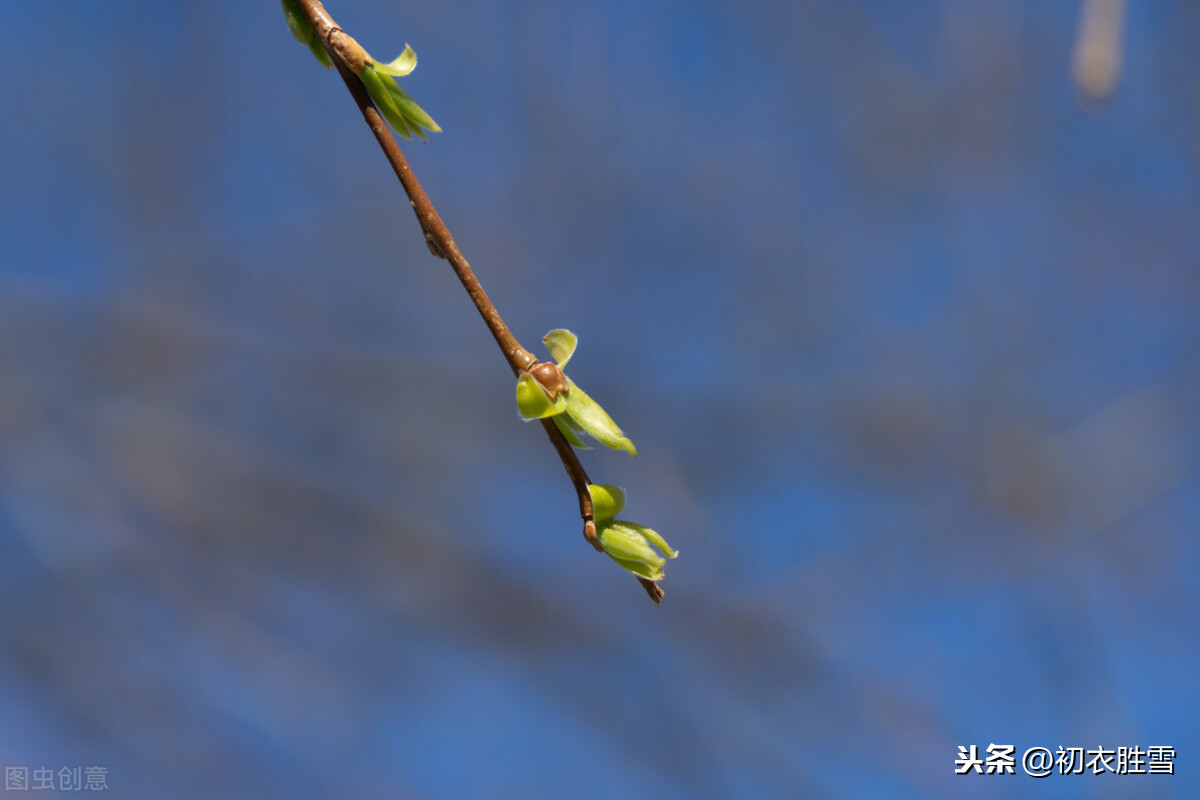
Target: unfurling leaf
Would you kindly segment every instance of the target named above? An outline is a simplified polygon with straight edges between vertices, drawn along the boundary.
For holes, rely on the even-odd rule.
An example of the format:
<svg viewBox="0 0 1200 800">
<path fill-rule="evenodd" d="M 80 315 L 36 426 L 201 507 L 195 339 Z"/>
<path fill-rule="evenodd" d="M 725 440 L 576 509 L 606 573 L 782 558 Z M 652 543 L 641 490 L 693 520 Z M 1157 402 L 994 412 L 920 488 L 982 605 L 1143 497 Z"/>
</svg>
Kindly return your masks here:
<svg viewBox="0 0 1200 800">
<path fill-rule="evenodd" d="M 322 42 L 295 0 L 281 0 L 287 23 L 292 35 L 301 43 L 308 47 L 316 59 L 327 68 L 332 67 L 332 61 Z"/>
</svg>

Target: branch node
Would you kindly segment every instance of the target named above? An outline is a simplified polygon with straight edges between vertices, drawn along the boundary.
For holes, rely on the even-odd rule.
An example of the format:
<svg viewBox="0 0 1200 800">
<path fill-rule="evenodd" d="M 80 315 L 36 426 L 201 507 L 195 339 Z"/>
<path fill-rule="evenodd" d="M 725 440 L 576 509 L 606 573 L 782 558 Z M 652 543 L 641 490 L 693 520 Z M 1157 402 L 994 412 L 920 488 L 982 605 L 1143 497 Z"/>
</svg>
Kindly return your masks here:
<svg viewBox="0 0 1200 800">
<path fill-rule="evenodd" d="M 598 551 L 603 552 L 602 546 L 600 544 L 598 539 L 597 530 L 594 520 L 587 517 L 584 521 L 583 533 L 586 540 Z"/>
<path fill-rule="evenodd" d="M 445 260 L 447 257 L 441 246 L 435 237 L 430 232 L 425 232 L 424 235 L 425 241 L 429 250 L 433 256 Z"/>
</svg>

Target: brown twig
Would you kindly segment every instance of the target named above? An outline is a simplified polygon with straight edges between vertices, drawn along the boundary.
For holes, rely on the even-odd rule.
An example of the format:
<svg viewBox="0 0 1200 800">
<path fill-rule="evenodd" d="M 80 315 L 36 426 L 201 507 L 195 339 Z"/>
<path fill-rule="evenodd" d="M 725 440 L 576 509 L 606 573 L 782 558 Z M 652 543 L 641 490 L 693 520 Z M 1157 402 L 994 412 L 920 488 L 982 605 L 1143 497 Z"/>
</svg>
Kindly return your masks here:
<svg viewBox="0 0 1200 800">
<path fill-rule="evenodd" d="M 521 346 L 482 287 L 406 160 L 388 126 L 374 105 L 360 80 L 340 62 L 335 62 L 340 74 L 363 114 L 365 120 L 381 147 L 406 193 L 432 253 L 448 261 L 486 324 L 515 374 L 531 369 L 539 360 Z"/>
<path fill-rule="evenodd" d="M 319 36 L 408 197 L 431 253 L 448 261 L 478 311 L 515 374 L 530 370 L 538 364 L 538 359 L 521 346 L 482 287 L 406 160 L 388 126 L 357 75 L 371 58 L 358 42 L 339 28 L 318 0 L 296 0 L 299 6 Z M 543 426 L 577 493 L 585 538 L 597 550 L 602 550 L 598 541 L 588 476 L 572 447 L 551 420 L 542 419 Z M 656 582 L 638 577 L 639 581 L 654 602 L 659 603 L 665 594 Z"/>
<path fill-rule="evenodd" d="M 597 551 L 602 551 L 597 535 L 597 531 L 594 519 L 593 504 L 590 491 L 588 487 L 591 481 L 573 449 L 551 419 L 542 419 L 542 424 L 560 459 L 563 463 L 576 491 L 580 508 L 580 515 L 584 522 L 584 537 Z"/>
</svg>

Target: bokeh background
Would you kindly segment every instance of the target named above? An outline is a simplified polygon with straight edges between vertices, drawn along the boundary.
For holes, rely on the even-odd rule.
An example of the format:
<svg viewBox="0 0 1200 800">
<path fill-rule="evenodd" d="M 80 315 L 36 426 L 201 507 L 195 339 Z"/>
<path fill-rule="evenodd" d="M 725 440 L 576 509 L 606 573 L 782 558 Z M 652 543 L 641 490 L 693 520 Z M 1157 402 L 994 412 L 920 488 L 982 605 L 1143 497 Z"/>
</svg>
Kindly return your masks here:
<svg viewBox="0 0 1200 800">
<path fill-rule="evenodd" d="M 330 0 L 330 13 L 381 59 L 411 42 L 422 61 L 404 85 L 446 131 L 405 147 L 414 168 L 517 336 L 532 349 L 546 329 L 568 326 L 582 339 L 571 372 L 633 436 L 641 454 L 583 453 L 592 478 L 628 489 L 626 517 L 657 527 L 682 553 L 668 568 L 662 607 L 582 540 L 572 490 L 541 429 L 516 419 L 511 373 L 445 263 L 431 258 L 399 188 L 340 82 L 289 36 L 277 3 L 6 2 L 0 138 L 0 761 L 7 767 L 105 766 L 111 797 L 688 798 L 1184 798 L 1197 796 L 1200 632 L 1200 6 L 1183 0 L 1129 4 L 1118 86 L 1107 101 L 1083 98 L 1071 71 L 1080 13 L 1078 2 L 633 0 L 418 3 Z M 953 776 L 958 745 L 1177 748 L 1176 776 Z"/>
</svg>

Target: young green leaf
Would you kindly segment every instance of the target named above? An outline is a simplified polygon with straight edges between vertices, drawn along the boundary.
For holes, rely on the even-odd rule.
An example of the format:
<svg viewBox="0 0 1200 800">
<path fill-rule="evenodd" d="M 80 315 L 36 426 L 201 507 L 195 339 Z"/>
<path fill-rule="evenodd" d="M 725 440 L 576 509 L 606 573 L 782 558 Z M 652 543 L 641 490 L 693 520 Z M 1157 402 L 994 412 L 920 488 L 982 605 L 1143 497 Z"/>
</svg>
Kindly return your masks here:
<svg viewBox="0 0 1200 800">
<path fill-rule="evenodd" d="M 547 333 L 543 338 L 544 345 L 551 356 L 557 363 L 560 369 L 565 369 L 577 346 L 578 340 L 575 334 L 565 329 L 556 329 Z"/>
<path fill-rule="evenodd" d="M 603 521 L 613 519 L 625 506 L 625 493 L 621 488 L 610 484 L 589 484 L 588 488 L 593 504 L 593 518 L 597 521 Z"/>
<path fill-rule="evenodd" d="M 665 577 L 662 569 L 666 558 L 675 558 L 679 553 L 670 549 L 660 535 L 644 526 L 617 520 L 597 521 L 598 539 L 603 551 L 623 568 L 641 577 L 656 581 Z"/>
<path fill-rule="evenodd" d="M 560 414 L 565 410 L 566 402 L 566 394 L 560 394 L 553 402 L 548 396 L 546 392 L 531 374 L 527 372 L 521 374 L 518 380 L 516 390 L 516 399 L 520 415 L 526 420 L 539 419 Z"/>
<path fill-rule="evenodd" d="M 602 407 L 568 377 L 563 376 L 561 372 L 575 352 L 578 342 L 576 335 L 567 329 L 553 329 L 543 337 L 543 342 L 552 357 L 557 363 L 560 380 L 565 378 L 566 386 L 562 389 L 557 389 L 553 413 L 544 408 L 532 393 L 525 394 L 527 404 L 537 404 L 538 409 L 548 412 L 538 416 L 531 416 L 535 405 L 520 406 L 521 385 L 518 386 L 519 406 L 522 416 L 529 420 L 553 415 L 555 424 L 572 446 L 582 449 L 590 449 L 582 440 L 583 435 L 588 435 L 610 448 L 624 450 L 632 456 L 637 456 L 637 449 Z M 565 404 L 558 403 L 565 395 Z"/>
<path fill-rule="evenodd" d="M 316 59 L 327 68 L 332 67 L 332 61 L 322 42 L 295 0 L 281 0 L 287 23 L 292 35 L 301 43 L 308 47 Z"/>
<path fill-rule="evenodd" d="M 378 62 L 372 62 L 363 69 L 359 76 L 379 110 L 399 135 L 408 140 L 413 135 L 427 142 L 426 130 L 439 133 L 441 129 L 434 121 L 404 90 L 399 87 L 389 74 L 381 70 Z"/>
<path fill-rule="evenodd" d="M 376 62 L 376 68 L 381 72 L 388 75 L 396 77 L 400 77 L 408 75 L 415 69 L 417 62 L 417 58 L 415 53 L 410 46 L 406 43 L 404 51 L 395 59 L 391 62 L 384 64 Z"/>
<path fill-rule="evenodd" d="M 636 458 L 637 450 L 633 443 L 622 431 L 602 407 L 568 378 L 566 413 L 576 425 L 602 444 L 613 449 L 624 450 Z"/>
<path fill-rule="evenodd" d="M 560 431 L 572 446 L 584 450 L 591 450 L 591 446 L 587 444 L 583 441 L 582 437 L 586 432 L 568 415 L 564 413 L 553 417 L 552 420 Z"/>
</svg>

